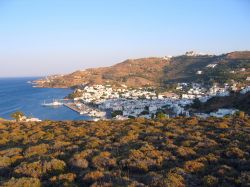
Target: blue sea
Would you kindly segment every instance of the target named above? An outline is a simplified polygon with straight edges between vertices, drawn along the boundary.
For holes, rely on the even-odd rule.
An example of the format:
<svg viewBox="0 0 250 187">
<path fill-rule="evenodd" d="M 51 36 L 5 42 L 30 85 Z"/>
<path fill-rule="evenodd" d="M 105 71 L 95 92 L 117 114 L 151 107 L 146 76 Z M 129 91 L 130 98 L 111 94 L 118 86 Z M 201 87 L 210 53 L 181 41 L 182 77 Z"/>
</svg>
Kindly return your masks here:
<svg viewBox="0 0 250 187">
<path fill-rule="evenodd" d="M 54 99 L 62 99 L 73 91 L 70 89 L 66 89 L 44 88 L 34 88 L 32 84 L 28 83 L 28 81 L 32 81 L 37 79 L 40 77 L 34 77 L 32 78 L 0 78 L 0 118 L 11 119 L 10 115 L 16 111 L 22 111 L 27 116 L 37 117 L 42 120 L 47 120 L 45 119 L 54 120 L 87 120 L 91 119 L 87 116 L 82 116 L 68 108 L 64 106 L 60 106 L 56 108 L 49 107 L 45 107 L 41 105 L 44 101 L 51 101 Z"/>
</svg>

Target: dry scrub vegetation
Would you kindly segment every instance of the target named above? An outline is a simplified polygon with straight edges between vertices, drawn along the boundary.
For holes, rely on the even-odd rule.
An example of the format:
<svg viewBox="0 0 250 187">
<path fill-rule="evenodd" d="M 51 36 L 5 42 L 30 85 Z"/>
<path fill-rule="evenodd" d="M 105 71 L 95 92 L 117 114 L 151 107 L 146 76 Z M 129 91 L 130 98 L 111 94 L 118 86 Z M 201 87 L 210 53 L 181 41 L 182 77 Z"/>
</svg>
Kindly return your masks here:
<svg viewBox="0 0 250 187">
<path fill-rule="evenodd" d="M 46 186 L 136 186 L 166 186 L 173 187 L 196 186 L 250 186 L 250 116 L 233 116 L 221 119 L 215 118 L 202 119 L 181 117 L 168 119 L 156 120 L 137 119 L 124 121 L 101 121 L 97 122 L 77 121 L 68 121 L 58 122 L 48 121 L 33 123 L 0 122 L 0 186 L 9 187 L 18 187 L 27 186 L 31 187 Z"/>
</svg>

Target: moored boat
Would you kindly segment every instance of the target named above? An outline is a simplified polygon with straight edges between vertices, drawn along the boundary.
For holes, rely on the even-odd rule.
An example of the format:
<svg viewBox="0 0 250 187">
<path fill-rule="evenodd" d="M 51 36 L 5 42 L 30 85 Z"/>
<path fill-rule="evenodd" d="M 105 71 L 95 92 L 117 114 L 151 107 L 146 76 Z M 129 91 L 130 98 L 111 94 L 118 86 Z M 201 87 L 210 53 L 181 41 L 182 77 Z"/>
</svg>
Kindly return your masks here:
<svg viewBox="0 0 250 187">
<path fill-rule="evenodd" d="M 54 101 L 51 103 L 45 103 L 45 102 L 41 105 L 44 106 L 62 106 L 63 104 L 63 103 L 58 101 Z"/>
</svg>

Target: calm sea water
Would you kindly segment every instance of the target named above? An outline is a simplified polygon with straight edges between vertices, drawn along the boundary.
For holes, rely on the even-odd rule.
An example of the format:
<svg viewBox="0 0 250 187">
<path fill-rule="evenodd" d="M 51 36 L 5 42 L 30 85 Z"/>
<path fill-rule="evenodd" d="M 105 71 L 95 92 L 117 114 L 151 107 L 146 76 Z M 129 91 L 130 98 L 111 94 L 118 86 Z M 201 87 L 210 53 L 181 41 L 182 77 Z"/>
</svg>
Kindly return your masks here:
<svg viewBox="0 0 250 187">
<path fill-rule="evenodd" d="M 11 119 L 10 115 L 14 112 L 18 110 L 24 112 L 26 116 L 31 116 L 36 117 L 43 120 L 47 119 L 54 120 L 86 120 L 91 119 L 87 116 L 82 116 L 75 112 L 63 106 L 57 107 L 58 108 L 44 107 L 40 105 L 46 100 L 61 99 L 68 95 L 73 90 L 67 89 L 41 88 L 33 88 L 31 84 L 26 82 L 38 79 L 33 77 L 34 78 L 0 78 L 0 117 L 7 119 Z"/>
</svg>

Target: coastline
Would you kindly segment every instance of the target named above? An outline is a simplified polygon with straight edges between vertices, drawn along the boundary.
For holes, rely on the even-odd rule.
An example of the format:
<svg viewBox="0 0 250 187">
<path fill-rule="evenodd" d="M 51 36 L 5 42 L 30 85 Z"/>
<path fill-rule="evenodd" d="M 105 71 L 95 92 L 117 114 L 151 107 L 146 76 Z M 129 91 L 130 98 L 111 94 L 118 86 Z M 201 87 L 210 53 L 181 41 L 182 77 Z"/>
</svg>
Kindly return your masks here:
<svg viewBox="0 0 250 187">
<path fill-rule="evenodd" d="M 38 118 L 42 120 L 54 120 L 58 121 L 65 120 L 89 120 L 90 118 L 85 115 L 80 115 L 65 107 L 60 107 L 55 110 L 55 109 L 47 107 L 42 107 L 41 104 L 45 100 L 62 99 L 72 92 L 72 89 L 68 88 L 59 88 L 37 87 L 32 86 L 36 86 L 27 82 L 29 81 L 33 81 L 38 79 L 42 77 L 12 77 L 10 78 L 0 78 L 0 93 L 1 97 L 0 104 L 0 118 L 3 118 L 7 120 L 11 120 L 10 115 L 16 111 L 22 111 L 26 116 L 30 117 L 34 117 Z"/>
</svg>

